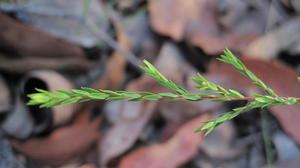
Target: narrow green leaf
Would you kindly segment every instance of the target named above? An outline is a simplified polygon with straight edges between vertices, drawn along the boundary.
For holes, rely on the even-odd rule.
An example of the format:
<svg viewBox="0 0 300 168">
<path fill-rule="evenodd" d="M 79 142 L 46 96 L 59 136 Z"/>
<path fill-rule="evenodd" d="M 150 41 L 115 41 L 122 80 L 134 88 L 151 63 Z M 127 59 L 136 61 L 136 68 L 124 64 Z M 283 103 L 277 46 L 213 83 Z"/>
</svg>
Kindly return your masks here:
<svg viewBox="0 0 300 168">
<path fill-rule="evenodd" d="M 91 98 L 84 98 L 80 99 L 77 103 L 81 103 L 86 102 L 92 100 Z"/>
<path fill-rule="evenodd" d="M 195 132 L 197 133 L 204 130 L 208 129 L 212 127 L 214 127 L 214 123 L 213 120 L 208 120 L 204 122 L 203 125 L 196 129 Z"/>
<path fill-rule="evenodd" d="M 201 99 L 199 95 L 197 94 L 186 94 L 182 96 L 185 98 L 184 99 L 193 101 L 197 101 Z"/>
<path fill-rule="evenodd" d="M 46 94 L 51 93 L 46 90 L 41 89 L 37 88 L 35 88 L 35 90 L 41 93 L 45 93 Z"/>
<path fill-rule="evenodd" d="M 225 94 L 229 94 L 229 92 L 225 89 L 222 87 L 217 85 L 216 88 L 217 86 L 217 90 L 218 90 Z"/>
<path fill-rule="evenodd" d="M 61 105 L 61 101 L 57 100 L 53 100 L 51 101 L 50 101 L 46 103 L 40 105 L 40 108 L 48 107 L 46 108 L 53 107 L 59 105 Z"/>
<path fill-rule="evenodd" d="M 209 87 L 205 86 L 200 88 L 198 89 L 200 90 L 211 90 Z"/>
<path fill-rule="evenodd" d="M 131 102 L 135 102 L 144 100 L 143 97 L 138 97 L 140 98 L 134 98 L 127 101 Z"/>
<path fill-rule="evenodd" d="M 268 99 L 270 98 L 264 97 L 259 97 L 254 99 L 257 101 L 263 103 L 268 103 L 272 101 L 273 100 Z"/>
<path fill-rule="evenodd" d="M 63 93 L 58 92 L 56 93 L 49 93 L 48 96 L 52 98 L 50 99 L 64 99 L 69 98 L 69 96 Z"/>
<path fill-rule="evenodd" d="M 100 89 L 100 91 L 107 94 L 118 95 L 118 93 L 114 91 L 108 90 L 106 90 Z"/>
<path fill-rule="evenodd" d="M 150 70 L 155 71 L 156 71 L 156 69 L 151 63 L 146 60 L 143 60 L 143 62 Z"/>
<path fill-rule="evenodd" d="M 206 136 L 213 131 L 216 126 L 212 127 L 211 127 L 207 129 L 204 135 L 205 136 Z"/>
<path fill-rule="evenodd" d="M 100 91 L 92 88 L 85 87 L 81 87 L 82 90 L 90 93 L 100 93 Z"/>
<path fill-rule="evenodd" d="M 275 97 L 274 100 L 280 102 L 286 101 L 285 100 L 285 98 L 283 97 Z"/>
<path fill-rule="evenodd" d="M 181 99 L 179 98 L 162 98 L 164 99 L 160 99 L 160 101 L 176 101 Z"/>
<path fill-rule="evenodd" d="M 113 97 L 109 97 L 105 99 L 108 101 L 115 101 L 125 99 L 129 97 L 126 96 L 115 96 Z"/>
<path fill-rule="evenodd" d="M 141 95 L 133 92 L 124 92 L 123 95 L 128 97 L 131 98 L 137 98 L 141 97 Z"/>
<path fill-rule="evenodd" d="M 201 85 L 202 85 L 202 81 L 198 78 L 194 77 L 192 77 L 192 79 L 196 84 Z"/>
<path fill-rule="evenodd" d="M 33 100 L 31 100 L 25 105 L 38 105 L 42 103 L 38 102 L 37 102 Z"/>
<path fill-rule="evenodd" d="M 217 87 L 214 83 L 208 82 L 206 84 L 208 88 L 210 88 L 212 90 L 217 90 Z"/>
<path fill-rule="evenodd" d="M 69 96 L 74 96 L 74 94 L 68 91 L 62 90 L 56 90 L 57 92 L 62 93 Z"/>
<path fill-rule="evenodd" d="M 102 100 L 106 99 L 109 95 L 101 93 L 91 93 L 89 96 L 90 98 L 98 100 Z"/>
<path fill-rule="evenodd" d="M 296 98 L 292 97 L 288 97 L 286 101 L 286 104 L 289 105 L 295 104 L 297 102 Z"/>
<path fill-rule="evenodd" d="M 75 93 L 82 96 L 89 96 L 90 94 L 90 93 L 82 90 L 76 89 L 75 89 L 70 90 L 74 93 Z"/>
<path fill-rule="evenodd" d="M 158 100 L 162 97 L 159 95 L 155 95 L 157 94 L 153 95 L 148 95 L 143 97 L 144 100 Z"/>
<path fill-rule="evenodd" d="M 175 98 L 179 96 L 173 93 L 165 92 L 163 93 L 159 93 L 160 96 L 168 97 Z"/>
<path fill-rule="evenodd" d="M 34 93 L 32 94 L 28 94 L 27 96 L 35 102 L 39 103 L 43 103 L 49 101 L 50 99 L 51 98 L 47 95 L 43 93 Z"/>
<path fill-rule="evenodd" d="M 61 104 L 71 104 L 76 103 L 81 99 L 83 98 L 79 97 L 72 97 L 74 98 L 67 99 L 61 102 Z"/>
<path fill-rule="evenodd" d="M 214 98 L 216 99 L 211 99 L 212 102 L 219 102 L 230 101 L 230 99 L 228 98 Z"/>
<path fill-rule="evenodd" d="M 230 93 L 231 93 L 235 96 L 233 97 L 242 98 L 244 97 L 242 94 L 235 90 L 229 89 Z"/>
<path fill-rule="evenodd" d="M 154 93 L 143 91 L 139 92 L 137 92 L 138 94 L 147 95 L 153 95 Z"/>
<path fill-rule="evenodd" d="M 204 97 L 214 97 L 216 95 L 204 94 L 198 94 L 199 96 Z"/>
</svg>

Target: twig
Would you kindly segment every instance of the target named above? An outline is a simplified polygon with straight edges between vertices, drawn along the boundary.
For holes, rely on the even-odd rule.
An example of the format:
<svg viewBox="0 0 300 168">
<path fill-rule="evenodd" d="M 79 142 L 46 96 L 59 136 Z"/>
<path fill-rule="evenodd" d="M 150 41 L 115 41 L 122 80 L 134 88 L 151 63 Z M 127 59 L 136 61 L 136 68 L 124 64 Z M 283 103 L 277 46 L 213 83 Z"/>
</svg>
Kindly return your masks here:
<svg viewBox="0 0 300 168">
<path fill-rule="evenodd" d="M 210 100 L 216 102 L 220 102 L 240 100 L 245 100 L 249 102 L 245 106 L 233 109 L 230 112 L 224 113 L 213 119 L 205 121 L 202 126 L 195 130 L 195 132 L 206 130 L 205 136 L 216 127 L 226 121 L 232 119 L 241 114 L 256 108 L 262 108 L 272 106 L 300 104 L 300 98 L 290 97 L 281 97 L 276 94 L 275 91 L 266 85 L 249 70 L 247 69 L 245 65 L 232 54 L 229 50 L 224 50 L 225 55 L 221 56 L 220 60 L 227 63 L 232 64 L 235 69 L 243 75 L 251 79 L 255 85 L 264 89 L 267 95 L 256 94 L 246 97 L 238 91 L 230 89 L 226 89 L 208 80 L 203 76 L 198 73 L 198 77 L 193 78 L 194 82 L 198 85 L 195 87 L 201 91 L 203 90 L 210 91 L 210 94 L 194 93 L 190 93 L 182 87 L 169 80 L 162 74 L 151 64 L 147 61 L 144 61 L 145 66 L 140 67 L 146 74 L 162 85 L 174 91 L 175 93 L 168 92 L 164 93 L 138 92 L 99 90 L 88 88 L 74 89 L 70 91 L 59 90 L 57 93 L 51 93 L 45 90 L 37 89 L 38 93 L 29 94 L 28 97 L 32 100 L 28 101 L 28 105 L 40 105 L 40 107 L 51 107 L 63 104 L 66 104 L 82 102 L 93 100 L 104 100 L 111 101 L 125 99 L 129 99 L 129 101 L 156 100 L 163 100 L 174 101 L 183 99 L 193 101 Z"/>
</svg>

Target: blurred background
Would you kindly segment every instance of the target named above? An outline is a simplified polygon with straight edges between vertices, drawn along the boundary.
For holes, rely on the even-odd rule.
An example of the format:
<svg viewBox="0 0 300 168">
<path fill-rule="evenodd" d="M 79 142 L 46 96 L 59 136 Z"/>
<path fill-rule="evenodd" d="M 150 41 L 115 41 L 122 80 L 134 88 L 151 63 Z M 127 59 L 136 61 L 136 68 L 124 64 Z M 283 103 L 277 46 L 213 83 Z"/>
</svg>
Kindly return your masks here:
<svg viewBox="0 0 300 168">
<path fill-rule="evenodd" d="M 181 101 L 171 102 L 148 101 L 136 102 L 116 101 L 112 102 L 96 101 L 41 109 L 35 106 L 26 106 L 27 94 L 34 93 L 36 87 L 52 91 L 59 89 L 69 90 L 83 86 L 99 89 L 160 92 L 170 91 L 143 74 L 139 67 L 144 59 L 152 63 L 166 76 L 191 92 L 198 92 L 190 78 L 199 72 L 209 79 L 227 88 L 236 89 L 246 95 L 262 92 L 258 88 L 253 86 L 250 81 L 237 73 L 231 66 L 215 61 L 226 47 L 237 55 L 252 71 L 281 96 L 291 96 L 300 97 L 300 86 L 296 79 L 300 70 L 300 0 L 0 0 L 0 168 L 149 168 L 300 168 L 300 106 L 284 106 L 253 110 L 219 126 L 212 133 L 205 137 L 194 132 L 201 122 L 247 103 L 242 101 L 223 103 Z"/>
</svg>

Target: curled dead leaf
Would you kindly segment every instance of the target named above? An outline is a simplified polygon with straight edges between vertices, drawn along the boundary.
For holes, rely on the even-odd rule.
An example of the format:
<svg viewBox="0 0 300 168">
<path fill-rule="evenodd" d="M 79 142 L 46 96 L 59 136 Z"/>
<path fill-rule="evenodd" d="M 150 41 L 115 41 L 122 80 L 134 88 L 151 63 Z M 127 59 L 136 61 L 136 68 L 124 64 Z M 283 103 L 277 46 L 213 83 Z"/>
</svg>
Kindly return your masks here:
<svg viewBox="0 0 300 168">
<path fill-rule="evenodd" d="M 15 140 L 10 140 L 13 147 L 25 155 L 41 163 L 56 166 L 64 164 L 77 157 L 82 155 L 89 148 L 94 144 L 99 137 L 100 133 L 98 129 L 102 117 L 99 116 L 90 122 L 90 111 L 91 110 L 87 109 L 79 115 L 71 125 L 62 127 L 58 129 L 53 132 L 47 137 L 43 138 L 32 139 L 24 142 Z"/>
</svg>

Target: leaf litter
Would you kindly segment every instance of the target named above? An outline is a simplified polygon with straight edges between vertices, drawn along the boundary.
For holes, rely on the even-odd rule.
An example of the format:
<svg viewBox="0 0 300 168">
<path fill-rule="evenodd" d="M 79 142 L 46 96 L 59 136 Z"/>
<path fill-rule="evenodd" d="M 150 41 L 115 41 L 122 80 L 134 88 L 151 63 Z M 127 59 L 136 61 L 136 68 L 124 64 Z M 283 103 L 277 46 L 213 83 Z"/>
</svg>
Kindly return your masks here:
<svg viewBox="0 0 300 168">
<path fill-rule="evenodd" d="M 54 70 L 66 77 L 75 87 L 86 86 L 98 89 L 137 91 L 166 92 L 171 91 L 162 87 L 141 73 L 137 65 L 144 59 L 153 62 L 163 74 L 191 92 L 197 92 L 189 78 L 200 71 L 208 78 L 227 88 L 236 89 L 246 94 L 260 93 L 259 89 L 250 85 L 250 81 L 239 75 L 229 65 L 214 61 L 215 57 L 227 48 L 242 56 L 242 60 L 253 72 L 282 96 L 300 96 L 299 83 L 295 80 L 298 75 L 300 49 L 298 31 L 298 22 L 299 4 L 297 0 L 268 1 L 216 0 L 199 0 L 183 1 L 175 0 L 101 1 L 91 0 L 61 1 L 30 0 L 26 1 L 0 1 L 0 71 L 1 78 L 0 127 L 9 119 L 8 114 L 14 109 L 9 102 L 15 102 L 18 96 L 23 95 L 21 90 L 24 77 L 32 71 L 40 69 Z M 127 102 L 109 103 L 100 101 L 84 103 L 59 125 L 53 124 L 53 108 L 45 113 L 37 113 L 23 109 L 34 120 L 30 121 L 20 115 L 16 116 L 36 127 L 42 124 L 50 125 L 40 130 L 38 135 L 34 128 L 27 138 L 21 140 L 16 133 L 11 132 L 9 136 L 0 130 L 1 139 L 7 140 L 16 151 L 9 151 L 9 156 L 23 157 L 28 163 L 25 167 L 65 166 L 82 167 L 199 167 L 263 167 L 267 165 L 268 159 L 265 151 L 271 151 L 278 156 L 273 164 L 278 167 L 291 167 L 298 164 L 300 136 L 298 129 L 299 106 L 281 106 L 269 108 L 266 112 L 269 116 L 267 122 L 271 124 L 269 142 L 263 140 L 262 116 L 260 110 L 247 113 L 219 127 L 207 137 L 193 132 L 200 123 L 208 118 L 238 106 L 246 102 L 221 103 L 180 101 L 163 101 Z M 49 87 L 49 82 L 35 81 L 32 87 Z M 265 148 L 264 143 L 275 144 L 270 150 Z M 12 123 L 8 126 L 12 128 L 20 125 Z M 17 163 L 25 166 L 24 162 L 14 159 Z M 24 105 L 26 99 L 18 97 Z"/>
</svg>

